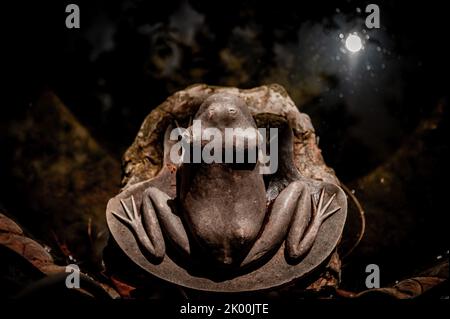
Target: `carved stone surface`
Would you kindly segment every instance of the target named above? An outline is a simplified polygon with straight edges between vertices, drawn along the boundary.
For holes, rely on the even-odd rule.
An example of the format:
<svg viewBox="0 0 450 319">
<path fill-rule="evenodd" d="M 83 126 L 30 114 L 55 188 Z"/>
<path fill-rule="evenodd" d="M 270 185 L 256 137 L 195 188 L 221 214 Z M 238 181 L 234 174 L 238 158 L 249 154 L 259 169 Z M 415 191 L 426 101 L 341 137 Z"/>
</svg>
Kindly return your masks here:
<svg viewBox="0 0 450 319">
<path fill-rule="evenodd" d="M 340 238 L 347 214 L 347 200 L 332 170 L 326 166 L 317 146 L 313 127 L 308 116 L 299 111 L 282 87 L 275 85 L 264 86 L 249 90 L 196 85 L 176 93 L 149 114 L 145 120 L 134 142 L 124 156 L 125 172 L 123 191 L 109 201 L 106 214 L 109 228 L 115 241 L 131 260 L 150 273 L 164 280 L 193 289 L 229 292 L 259 290 L 287 284 L 310 273 L 325 261 L 334 250 Z M 169 132 L 174 125 L 188 128 L 189 135 L 193 136 L 190 121 L 199 120 L 208 127 L 214 127 L 223 132 L 225 128 L 277 128 L 279 166 L 275 173 L 263 176 L 258 171 L 258 165 L 241 167 L 221 163 L 179 164 L 171 160 L 169 153 L 175 142 L 169 139 Z M 233 147 L 240 147 L 236 139 Z"/>
</svg>

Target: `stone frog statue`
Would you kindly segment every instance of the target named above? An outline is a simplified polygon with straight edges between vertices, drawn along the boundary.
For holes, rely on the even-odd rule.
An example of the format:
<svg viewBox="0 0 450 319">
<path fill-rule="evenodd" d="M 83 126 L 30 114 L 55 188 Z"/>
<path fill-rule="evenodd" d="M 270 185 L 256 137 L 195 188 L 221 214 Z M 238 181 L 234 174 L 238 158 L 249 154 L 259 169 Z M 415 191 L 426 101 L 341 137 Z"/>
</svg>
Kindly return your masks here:
<svg viewBox="0 0 450 319">
<path fill-rule="evenodd" d="M 278 171 L 266 177 L 260 173 L 259 161 L 252 165 L 241 165 L 233 163 L 175 163 L 171 160 L 170 151 L 175 142 L 169 138 L 171 127 L 167 129 L 164 139 L 164 159 L 163 168 L 155 178 L 140 187 L 139 193 L 131 191 L 109 203 L 108 210 L 116 220 L 132 232 L 138 245 L 148 258 L 156 263 L 164 259 L 168 251 L 172 250 L 183 260 L 193 263 L 198 260 L 212 268 L 243 269 L 268 259 L 277 251 L 284 248 L 286 263 L 298 264 L 311 249 L 317 237 L 322 224 L 332 215 L 347 208 L 346 196 L 340 187 L 332 183 L 315 180 L 302 176 L 294 164 L 292 128 L 287 123 L 278 130 Z M 202 129 L 215 128 L 224 133 L 226 128 L 258 129 L 244 98 L 228 93 L 218 93 L 208 96 L 199 107 L 193 119 L 201 121 Z M 259 143 L 251 143 L 250 138 L 261 138 L 255 133 L 243 144 L 236 139 L 230 141 L 235 150 L 253 151 L 244 148 Z M 202 148 L 206 144 L 201 136 L 195 136 L 190 126 L 186 131 L 191 142 L 200 139 Z M 222 146 L 225 152 L 227 146 L 225 137 Z M 176 179 L 169 178 L 169 174 L 176 174 Z"/>
</svg>

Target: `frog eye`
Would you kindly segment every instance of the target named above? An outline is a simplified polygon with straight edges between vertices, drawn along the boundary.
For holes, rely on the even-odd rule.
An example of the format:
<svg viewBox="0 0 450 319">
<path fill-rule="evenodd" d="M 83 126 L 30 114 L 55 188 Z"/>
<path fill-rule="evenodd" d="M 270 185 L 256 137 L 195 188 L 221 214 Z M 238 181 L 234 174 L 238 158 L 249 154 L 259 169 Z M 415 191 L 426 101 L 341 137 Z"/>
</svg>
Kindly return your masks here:
<svg viewBox="0 0 450 319">
<path fill-rule="evenodd" d="M 232 114 L 236 114 L 237 112 L 236 108 L 232 107 L 231 106 L 228 110 L 229 113 Z"/>
</svg>

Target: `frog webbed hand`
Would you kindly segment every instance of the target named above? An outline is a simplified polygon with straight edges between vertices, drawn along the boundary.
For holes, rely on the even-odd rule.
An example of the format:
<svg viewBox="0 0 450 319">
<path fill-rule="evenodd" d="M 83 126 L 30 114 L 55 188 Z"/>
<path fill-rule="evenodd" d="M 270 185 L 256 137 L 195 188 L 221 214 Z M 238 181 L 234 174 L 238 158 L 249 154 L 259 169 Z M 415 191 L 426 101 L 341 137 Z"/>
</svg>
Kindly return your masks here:
<svg viewBox="0 0 450 319">
<path fill-rule="evenodd" d="M 320 192 L 319 201 L 316 203 L 312 194 L 310 197 L 310 205 L 306 205 L 305 201 L 309 200 L 304 196 L 303 202 L 299 199 L 299 204 L 286 239 L 286 251 L 289 258 L 295 260 L 305 255 L 311 248 L 316 238 L 321 225 L 326 219 L 342 208 L 338 206 L 329 209 L 335 198 L 337 193 L 332 193 L 327 202 L 324 205 L 324 199 L 326 191 L 325 192 L 326 187 L 323 187 Z M 305 229 L 309 222 L 305 220 L 305 210 L 310 211 L 312 205 L 312 220 L 310 222 L 305 234 Z M 333 188 L 331 185 L 328 186 Z"/>
<path fill-rule="evenodd" d="M 138 243 L 152 256 L 157 259 L 162 259 L 165 254 L 165 245 L 164 238 L 162 234 L 161 225 L 167 236 L 180 250 L 188 255 L 190 254 L 190 249 L 188 237 L 181 220 L 178 216 L 174 214 L 168 204 L 170 197 L 165 193 L 154 187 L 150 187 L 144 191 L 143 196 L 141 210 L 138 211 L 133 194 L 130 200 L 131 204 L 129 208 L 124 199 L 119 200 L 126 216 L 113 211 L 112 214 L 131 229 Z"/>
<path fill-rule="evenodd" d="M 137 209 L 133 194 L 131 197 L 131 204 L 129 208 L 124 199 L 119 200 L 126 216 L 124 216 L 117 212 L 112 212 L 113 215 L 130 228 L 139 244 L 156 259 L 162 259 L 165 254 L 165 245 L 162 233 L 154 210 L 149 198 L 144 196 L 141 211 Z"/>
</svg>

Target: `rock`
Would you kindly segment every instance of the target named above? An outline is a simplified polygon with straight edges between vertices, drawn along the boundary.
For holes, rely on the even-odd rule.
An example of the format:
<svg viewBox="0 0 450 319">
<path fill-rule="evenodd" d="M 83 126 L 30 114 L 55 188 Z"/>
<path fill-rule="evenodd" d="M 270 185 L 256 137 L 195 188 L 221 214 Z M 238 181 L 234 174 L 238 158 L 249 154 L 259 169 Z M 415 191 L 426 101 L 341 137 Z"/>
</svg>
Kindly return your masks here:
<svg viewBox="0 0 450 319">
<path fill-rule="evenodd" d="M 316 142 L 316 136 L 312 124 L 308 115 L 299 112 L 297 108 L 286 92 L 281 86 L 274 84 L 247 90 L 242 90 L 235 88 L 209 86 L 204 84 L 198 84 L 189 87 L 172 95 L 164 102 L 157 107 L 145 118 L 135 140 L 126 152 L 123 159 L 124 175 L 122 185 L 126 187 L 144 180 L 154 177 L 161 168 L 162 160 L 162 136 L 168 124 L 176 121 L 180 123 L 187 122 L 195 113 L 201 101 L 211 94 L 223 92 L 228 92 L 236 94 L 245 100 L 250 106 L 252 114 L 257 120 L 259 116 L 270 115 L 283 116 L 288 120 L 295 132 L 294 149 L 296 166 L 303 175 L 315 179 L 340 184 L 333 171 L 326 165 Z"/>
<path fill-rule="evenodd" d="M 144 184 L 150 181 L 161 171 L 158 180 L 167 175 L 166 168 L 162 169 L 162 160 L 163 154 L 162 145 L 164 132 L 168 126 L 174 124 L 186 127 L 196 112 L 201 103 L 210 95 L 218 93 L 230 93 L 238 96 L 245 101 L 258 125 L 278 120 L 288 122 L 294 131 L 294 162 L 301 174 L 306 177 L 339 185 L 339 181 L 333 170 L 326 165 L 317 144 L 315 132 L 309 117 L 299 111 L 284 89 L 278 85 L 274 84 L 247 90 L 241 90 L 236 88 L 216 87 L 199 84 L 178 92 L 171 96 L 164 102 L 153 110 L 145 119 L 133 143 L 126 152 L 123 159 L 124 177 L 122 181 L 123 191 L 119 196 L 126 197 L 133 193 L 139 206 L 143 195 L 139 195 Z M 151 265 L 135 248 L 127 245 L 132 245 L 133 240 L 125 230 L 120 228 L 122 224 L 118 223 L 116 217 L 111 217 L 108 222 L 115 239 L 111 244 L 117 250 L 116 241 L 120 241 L 119 246 L 132 256 L 133 261 L 153 274 L 169 281 L 178 283 L 189 282 L 188 287 L 199 287 L 197 279 L 180 275 L 180 271 L 169 258 L 164 259 L 161 264 Z M 315 272 L 313 278 L 303 282 L 300 289 L 307 289 L 319 291 L 325 287 L 336 287 L 339 283 L 339 278 L 341 263 L 338 255 L 332 246 L 325 256 L 321 256 L 320 263 L 313 263 L 315 267 L 320 265 L 320 269 Z M 234 281 L 230 281 L 225 288 L 218 285 L 202 283 L 202 289 L 213 291 L 243 291 L 245 282 L 252 276 L 242 276 Z M 271 259 L 270 264 L 271 271 L 263 268 L 261 272 L 267 271 L 266 275 L 275 278 L 281 282 L 298 278 L 293 275 L 296 271 L 292 271 L 284 278 L 279 268 L 273 267 Z M 127 274 L 110 272 L 116 281 L 130 285 L 131 289 L 142 282 L 137 280 L 134 284 L 122 276 L 129 277 L 130 270 L 120 269 Z M 111 259 L 106 262 L 109 269 L 116 269 L 114 256 L 110 254 Z M 118 202 L 116 197 L 108 206 L 108 219 L 111 214 L 111 210 Z M 251 275 L 257 274 L 254 281 L 261 281 L 264 276 L 258 273 L 259 269 Z M 284 257 L 279 257 L 277 252 L 276 263 L 283 263 Z M 337 223 L 343 225 L 345 218 L 344 213 L 344 219 L 340 219 Z M 333 243 L 335 244 L 340 236 L 339 232 Z M 308 269 L 306 273 L 304 269 L 303 276 L 312 269 Z M 271 282 L 272 287 L 277 285 Z M 171 182 L 171 187 L 175 185 Z"/>
</svg>

